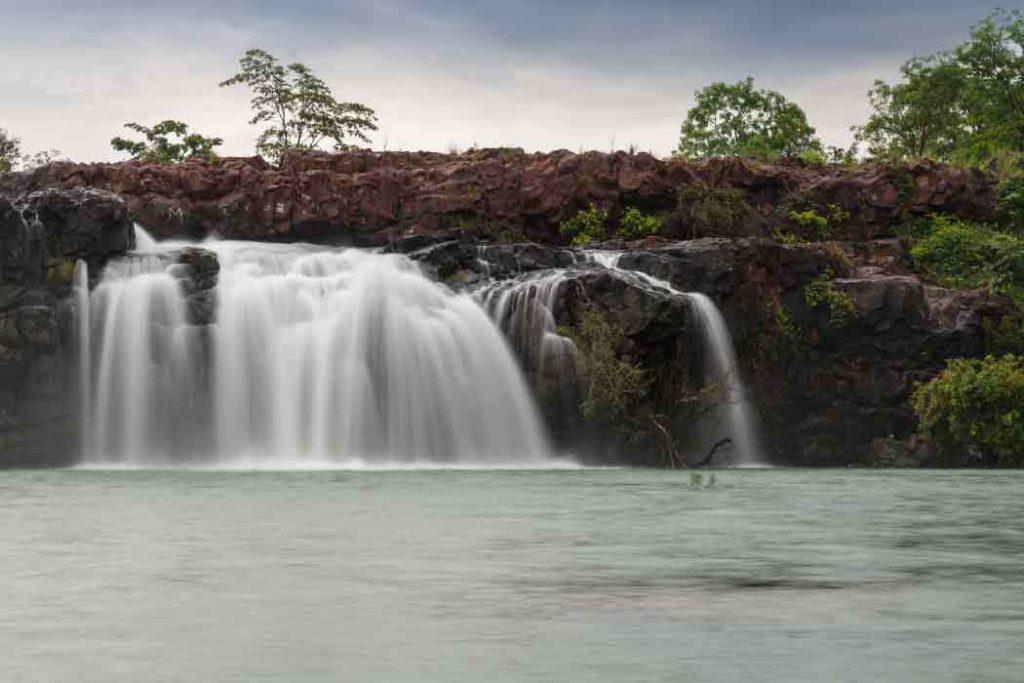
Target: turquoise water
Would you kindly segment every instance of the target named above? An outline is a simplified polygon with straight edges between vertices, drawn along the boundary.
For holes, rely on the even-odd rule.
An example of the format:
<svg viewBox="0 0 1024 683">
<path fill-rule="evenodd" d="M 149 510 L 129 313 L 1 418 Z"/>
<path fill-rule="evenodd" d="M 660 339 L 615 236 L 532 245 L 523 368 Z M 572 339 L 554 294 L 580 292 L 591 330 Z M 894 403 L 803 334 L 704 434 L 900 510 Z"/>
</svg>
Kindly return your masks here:
<svg viewBox="0 0 1024 683">
<path fill-rule="evenodd" d="M 573 471 L 263 472 L 16 471 L 0 473 L 0 681 L 860 681 L 1019 681 L 1024 679 L 1024 474 L 1011 472 L 840 471 L 756 470 L 718 472 L 713 487 L 693 488 L 688 473 L 618 470 Z"/>
</svg>

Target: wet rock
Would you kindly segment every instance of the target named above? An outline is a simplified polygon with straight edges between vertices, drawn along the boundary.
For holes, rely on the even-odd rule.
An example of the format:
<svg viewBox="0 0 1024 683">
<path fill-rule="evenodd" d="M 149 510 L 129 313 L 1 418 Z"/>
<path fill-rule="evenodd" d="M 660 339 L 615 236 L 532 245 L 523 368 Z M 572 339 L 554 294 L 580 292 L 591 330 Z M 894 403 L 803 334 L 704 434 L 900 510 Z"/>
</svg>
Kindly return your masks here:
<svg viewBox="0 0 1024 683">
<path fill-rule="evenodd" d="M 105 262 L 134 246 L 134 229 L 124 201 L 106 191 L 82 187 L 66 190 L 48 189 L 19 195 L 16 199 L 0 197 L 0 467 L 68 464 L 74 457 L 75 419 L 75 356 L 68 331 L 69 310 L 61 302 L 68 298 L 76 260 L 87 261 L 92 277 L 97 277 Z"/>
<path fill-rule="evenodd" d="M 220 266 L 218 258 L 214 252 L 197 247 L 186 247 L 176 257 L 176 262 L 182 267 L 174 269 L 174 273 L 180 280 L 181 286 L 186 298 L 190 324 L 207 325 L 214 321 L 216 306 L 216 288 L 219 277 Z"/>
</svg>

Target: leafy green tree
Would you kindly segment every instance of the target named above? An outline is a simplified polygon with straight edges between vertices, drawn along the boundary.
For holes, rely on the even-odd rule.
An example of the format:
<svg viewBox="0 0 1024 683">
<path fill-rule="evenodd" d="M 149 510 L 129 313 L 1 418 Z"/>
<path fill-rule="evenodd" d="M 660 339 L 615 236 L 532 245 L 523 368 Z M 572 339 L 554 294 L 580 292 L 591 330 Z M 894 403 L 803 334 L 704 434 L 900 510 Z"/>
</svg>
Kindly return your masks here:
<svg viewBox="0 0 1024 683">
<path fill-rule="evenodd" d="M 187 124 L 173 120 L 165 120 L 151 127 L 132 122 L 123 126 L 141 134 L 145 138 L 142 142 L 119 137 L 112 138 L 111 145 L 115 150 L 126 152 L 134 159 L 163 163 L 179 163 L 196 156 L 208 159 L 216 158 L 213 148 L 223 143 L 222 138 L 208 138 L 196 133 L 189 133 Z"/>
<path fill-rule="evenodd" d="M 863 126 L 854 127 L 856 141 L 865 144 L 867 153 L 871 158 L 895 161 L 928 157 L 939 160 L 947 160 L 959 149 L 967 135 L 967 119 L 963 101 L 966 76 L 961 66 L 947 56 L 912 59 L 901 67 L 902 81 L 893 85 L 877 79 L 868 96 L 874 112 Z"/>
<path fill-rule="evenodd" d="M 20 140 L 12 136 L 5 129 L 0 129 L 0 172 L 8 172 L 13 170 L 20 156 Z"/>
<path fill-rule="evenodd" d="M 366 132 L 377 130 L 375 111 L 361 103 L 337 101 L 328 86 L 307 67 L 299 62 L 284 67 L 277 58 L 260 49 L 250 49 L 241 58 L 239 72 L 219 84 L 222 87 L 245 83 L 252 92 L 251 104 L 255 114 L 249 124 L 266 126 L 259 136 L 256 147 L 260 154 L 274 161 L 280 161 L 287 152 L 315 150 L 328 141 L 332 142 L 335 150 L 347 150 L 346 138 L 354 138 L 368 143 Z"/>
<path fill-rule="evenodd" d="M 776 91 L 755 88 L 753 78 L 749 77 L 736 83 L 715 82 L 697 92 L 695 106 L 689 110 L 683 124 L 677 155 L 684 158 L 694 158 L 714 156 L 749 156 L 768 159 L 791 155 L 796 156 L 807 150 L 820 147 L 820 142 L 816 140 L 814 128 L 810 126 L 803 110 Z"/>
<path fill-rule="evenodd" d="M 864 126 L 854 128 L 858 141 L 866 143 L 869 157 L 893 161 L 925 157 L 943 161 L 980 164 L 1024 153 L 1024 15 L 1019 11 L 998 10 L 972 28 L 969 39 L 952 50 L 923 58 L 914 58 L 902 66 L 902 78 L 896 85 L 878 81 L 868 95 L 874 111 Z"/>
<path fill-rule="evenodd" d="M 971 39 L 956 49 L 956 59 L 966 75 L 967 85 L 965 99 L 968 112 L 969 124 L 975 133 L 975 151 L 991 153 L 1002 149 L 1024 152 L 1024 13 L 1018 10 L 1011 11 L 997 10 L 971 29 Z"/>
</svg>

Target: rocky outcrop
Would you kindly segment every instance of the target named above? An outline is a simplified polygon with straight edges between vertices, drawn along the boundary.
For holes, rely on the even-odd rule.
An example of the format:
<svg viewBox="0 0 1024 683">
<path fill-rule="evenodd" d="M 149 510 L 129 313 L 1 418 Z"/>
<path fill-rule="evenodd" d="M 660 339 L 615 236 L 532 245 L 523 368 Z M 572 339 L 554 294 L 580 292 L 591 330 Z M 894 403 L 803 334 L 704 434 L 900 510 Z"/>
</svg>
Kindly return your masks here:
<svg viewBox="0 0 1024 683">
<path fill-rule="evenodd" d="M 1009 311 L 1008 303 L 983 293 L 943 289 L 923 283 L 919 277 L 900 270 L 906 260 L 898 241 L 787 246 L 768 239 L 713 239 L 635 244 L 618 258 L 619 271 L 602 268 L 598 258 L 586 252 L 530 245 L 503 245 L 491 248 L 452 240 L 413 252 L 427 263 L 442 256 L 449 282 L 459 287 L 468 277 L 513 277 L 521 299 L 512 301 L 534 321 L 533 301 L 546 298 L 553 319 L 546 329 L 574 339 L 585 311 L 596 311 L 616 332 L 615 352 L 620 359 L 639 368 L 650 380 L 644 400 L 631 408 L 634 417 L 643 415 L 660 420 L 656 427 L 671 430 L 684 462 L 699 454 L 684 449 L 696 422 L 689 400 L 700 386 L 705 349 L 684 297 L 630 275 L 630 271 L 646 273 L 682 292 L 703 292 L 717 301 L 728 321 L 774 463 L 798 465 L 847 465 L 871 463 L 872 441 L 911 435 L 916 425 L 909 404 L 914 383 L 934 377 L 949 358 L 983 354 L 988 334 Z M 607 424 L 580 419 L 581 387 L 560 385 L 559 378 L 578 371 L 576 364 L 538 362 L 533 353 L 544 337 L 535 335 L 528 344 L 516 338 L 524 324 L 520 321 L 511 334 L 556 435 L 565 448 L 584 448 L 583 455 L 605 463 L 617 456 L 635 464 L 665 465 L 652 426 L 632 421 L 609 431 Z M 851 307 L 847 318 L 836 320 L 827 304 L 809 302 L 808 287 L 831 276 L 830 288 Z M 520 254 L 523 274 L 514 277 L 497 266 L 498 260 L 512 261 Z"/>
<path fill-rule="evenodd" d="M 73 355 L 71 348 L 69 291 L 76 261 L 84 260 L 95 275 L 112 256 L 123 253 L 134 245 L 134 231 L 124 202 L 108 192 L 84 187 L 67 191 L 47 190 L 31 193 L 18 202 L 0 198 L 0 466 L 31 466 L 66 463 L 74 454 L 75 419 Z"/>
<path fill-rule="evenodd" d="M 309 154 L 289 156 L 280 168 L 272 168 L 259 158 L 225 158 L 212 163 L 196 159 L 177 166 L 130 161 L 116 164 L 55 163 L 29 174 L 10 174 L 0 179 L 0 194 L 20 195 L 42 188 L 94 187 L 112 191 L 124 199 L 136 219 L 156 236 L 219 234 L 231 238 L 383 245 L 402 235 L 462 230 L 489 241 L 561 243 L 558 224 L 592 202 L 618 216 L 629 205 L 665 218 L 664 236 L 677 239 L 710 236 L 768 236 L 774 228 L 791 229 L 789 211 L 812 208 L 838 216 L 830 227 L 833 238 L 868 239 L 891 235 L 893 223 L 904 216 L 942 212 L 976 219 L 990 215 L 994 189 L 984 173 L 925 163 L 896 168 L 875 165 L 818 167 L 791 163 L 768 164 L 731 158 L 689 162 L 657 159 L 647 154 L 557 152 L 528 154 L 514 148 L 474 150 L 461 155 L 359 151 L 341 154 Z"/>
</svg>

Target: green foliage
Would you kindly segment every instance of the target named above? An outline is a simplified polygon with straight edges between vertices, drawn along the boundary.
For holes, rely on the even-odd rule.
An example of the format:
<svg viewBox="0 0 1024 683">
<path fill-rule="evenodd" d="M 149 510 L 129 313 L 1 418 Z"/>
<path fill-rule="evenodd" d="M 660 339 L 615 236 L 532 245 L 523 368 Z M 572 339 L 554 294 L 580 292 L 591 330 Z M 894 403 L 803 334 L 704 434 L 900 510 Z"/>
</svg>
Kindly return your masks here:
<svg viewBox="0 0 1024 683">
<path fill-rule="evenodd" d="M 607 239 L 607 231 L 608 213 L 591 204 L 587 209 L 578 211 L 575 215 L 562 222 L 559 228 L 560 233 L 572 238 L 572 244 L 580 246 Z"/>
<path fill-rule="evenodd" d="M 927 57 L 912 59 L 903 65 L 901 81 L 892 85 L 879 80 L 868 94 L 874 111 L 865 125 L 855 128 L 857 141 L 866 143 L 869 157 L 893 162 L 926 157 L 950 162 L 983 164 L 1008 152 L 1024 152 L 1024 15 L 1019 11 L 998 10 L 971 29 L 969 40 L 951 50 Z"/>
<path fill-rule="evenodd" d="M 784 155 L 798 155 L 821 144 L 814 138 L 815 130 L 808 123 L 804 111 L 776 91 L 755 88 L 753 78 L 748 78 L 732 84 L 716 82 L 697 92 L 695 106 L 689 110 L 683 125 L 677 155 L 684 158 L 693 158 L 717 156 L 746 156 L 764 159 L 774 159 Z"/>
<path fill-rule="evenodd" d="M 794 233 L 781 231 L 782 230 L 775 229 L 772 233 L 773 239 L 783 244 L 792 246 L 808 244 L 808 241 L 799 235 Z"/>
<path fill-rule="evenodd" d="M 76 259 L 67 257 L 48 267 L 46 277 L 48 282 L 55 284 L 68 284 L 72 282 L 73 278 Z"/>
<path fill-rule="evenodd" d="M 618 357 L 617 348 L 623 337 L 622 331 L 610 323 L 595 309 L 589 308 L 584 311 L 572 337 L 579 353 L 588 380 L 586 397 L 581 406 L 584 418 L 588 420 L 600 419 L 621 420 L 625 419 L 629 410 L 642 400 L 649 389 L 650 379 L 639 366 Z"/>
<path fill-rule="evenodd" d="M 857 310 L 850 296 L 836 288 L 831 272 L 826 272 L 805 285 L 803 292 L 805 301 L 812 309 L 827 305 L 829 312 L 829 325 L 834 326 L 843 326 L 852 321 L 857 315 Z"/>
<path fill-rule="evenodd" d="M 942 454 L 953 455 L 973 447 L 993 457 L 1000 466 L 1017 467 L 1024 465 L 1024 357 L 1013 355 L 989 356 L 984 359 L 953 359 L 937 378 L 915 388 L 912 403 L 922 431 L 934 441 Z"/>
<path fill-rule="evenodd" d="M 1024 311 L 1019 310 L 1014 314 L 1005 316 L 997 322 L 987 320 L 983 322 L 985 349 L 987 353 L 995 355 L 1010 353 L 1024 355 Z"/>
<path fill-rule="evenodd" d="M 173 120 L 165 120 L 150 127 L 133 122 L 127 123 L 123 126 L 142 135 L 145 140 L 139 141 L 118 137 L 111 139 L 111 145 L 115 150 L 126 152 L 134 159 L 162 163 L 180 163 L 192 157 L 215 159 L 213 148 L 224 143 L 221 138 L 208 138 L 196 133 L 189 133 L 187 123 Z"/>
<path fill-rule="evenodd" d="M 20 156 L 20 140 L 12 136 L 4 129 L 0 129 L 0 172 L 9 172 L 13 170 Z"/>
<path fill-rule="evenodd" d="M 963 112 L 959 102 L 963 84 L 963 75 L 960 69 L 945 56 L 912 59 L 901 67 L 902 82 L 892 85 L 878 79 L 867 95 L 874 112 L 863 126 L 854 128 L 856 140 L 865 144 L 869 157 L 893 162 L 926 157 L 947 160 L 962 143 L 964 123 Z"/>
<path fill-rule="evenodd" d="M 746 200 L 742 190 L 731 188 L 717 188 L 702 184 L 681 186 L 677 191 L 677 216 L 685 226 L 689 226 L 692 235 L 696 237 L 699 233 L 710 234 L 719 234 L 725 232 L 737 225 L 745 222 L 751 217 L 753 210 Z"/>
<path fill-rule="evenodd" d="M 937 216 L 931 220 L 928 232 L 913 245 L 911 252 L 916 267 L 946 286 L 961 288 L 983 287 L 995 293 L 1007 295 L 1020 299 L 1024 298 L 1024 238 L 968 223 L 947 216 Z"/>
<path fill-rule="evenodd" d="M 249 124 L 266 126 L 259 136 L 256 147 L 258 153 L 273 161 L 280 161 L 287 152 L 317 150 L 324 142 L 333 141 L 335 150 L 350 149 L 345 139 L 354 138 L 368 143 L 366 132 L 377 130 L 375 111 L 357 102 L 340 102 L 335 99 L 330 88 L 306 66 L 300 63 L 282 66 L 277 58 L 260 49 L 250 49 L 241 57 L 239 73 L 220 83 L 221 87 L 245 83 L 252 92 L 251 104 L 255 114 Z"/>
<path fill-rule="evenodd" d="M 819 241 L 827 238 L 829 233 L 829 225 L 827 219 L 819 214 L 813 209 L 802 211 L 789 211 L 788 218 L 796 225 L 806 231 L 814 238 Z"/>
<path fill-rule="evenodd" d="M 810 165 L 823 166 L 829 164 L 852 165 L 857 164 L 858 146 L 856 142 L 848 148 L 844 148 L 832 145 L 826 146 L 815 140 L 810 146 L 798 153 L 796 157 L 803 162 Z"/>
<path fill-rule="evenodd" d="M 1024 165 L 1017 159 L 1011 171 L 1003 174 L 998 185 L 995 210 L 997 223 L 1004 229 L 1020 234 L 1024 234 Z"/>
<path fill-rule="evenodd" d="M 628 240 L 639 239 L 656 234 L 661 228 L 663 224 L 662 219 L 656 216 L 645 214 L 635 207 L 631 207 L 626 210 L 619 223 L 618 236 Z"/>
<path fill-rule="evenodd" d="M 581 210 L 560 224 L 559 229 L 561 234 L 571 237 L 573 245 L 581 246 L 615 237 L 628 240 L 638 239 L 655 234 L 661 229 L 663 222 L 659 217 L 645 214 L 635 207 L 629 207 L 622 216 L 614 233 L 608 229 L 609 214 L 592 204 L 587 209 Z"/>
</svg>

